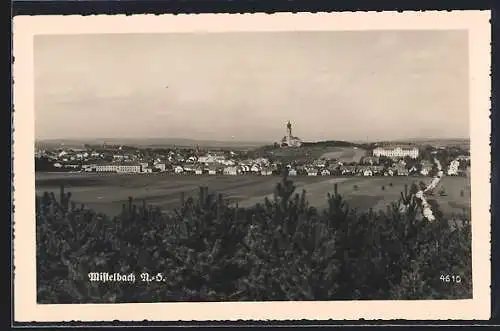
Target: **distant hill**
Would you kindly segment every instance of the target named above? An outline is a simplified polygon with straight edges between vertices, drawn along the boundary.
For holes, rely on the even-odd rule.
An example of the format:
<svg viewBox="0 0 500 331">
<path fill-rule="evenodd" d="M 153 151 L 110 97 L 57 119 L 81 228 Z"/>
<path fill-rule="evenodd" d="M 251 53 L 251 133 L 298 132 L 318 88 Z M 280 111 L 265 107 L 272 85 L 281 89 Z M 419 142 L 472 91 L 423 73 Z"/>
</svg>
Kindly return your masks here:
<svg viewBox="0 0 500 331">
<path fill-rule="evenodd" d="M 404 144 L 412 144 L 418 146 L 430 145 L 436 147 L 459 147 L 468 148 L 470 145 L 470 139 L 462 138 L 408 138 L 406 139 L 402 139 L 390 141 L 382 141 L 376 143 L 381 143 Z"/>
<path fill-rule="evenodd" d="M 35 141 L 35 148 L 48 149 L 64 146 L 68 148 L 83 148 L 85 144 L 94 145 L 101 145 L 105 143 L 109 145 L 123 145 L 139 147 L 164 148 L 174 147 L 185 148 L 199 146 L 203 148 L 223 148 L 246 149 L 263 149 L 267 150 L 275 148 L 272 143 L 259 141 L 227 141 L 205 140 L 199 140 L 183 138 L 97 138 L 93 139 L 45 139 Z M 336 140 L 330 140 L 310 142 L 303 142 L 303 147 L 354 147 L 366 149 L 371 149 L 377 144 L 412 144 L 418 146 L 431 145 L 437 147 L 448 147 L 457 146 L 467 148 L 470 146 L 470 139 L 441 139 L 409 138 L 389 141 L 365 142 L 360 142 Z"/>
<path fill-rule="evenodd" d="M 70 148 L 83 148 L 84 144 L 95 145 L 101 145 L 105 143 L 108 145 L 123 145 L 141 147 L 154 147 L 158 148 L 179 147 L 192 147 L 199 146 L 205 148 L 255 148 L 266 144 L 267 142 L 230 141 L 200 140 L 180 138 L 101 138 L 97 139 L 49 139 L 37 140 L 35 143 L 35 147 L 40 148 L 54 148 L 64 146 Z"/>
<path fill-rule="evenodd" d="M 343 162 L 358 162 L 362 156 L 366 156 L 367 150 L 371 149 L 371 145 L 364 143 L 356 143 L 345 141 L 329 140 L 327 141 L 305 142 L 304 141 L 301 147 L 295 148 L 281 148 L 276 145 L 271 145 L 263 146 L 254 150 L 250 155 L 253 157 L 267 157 L 273 160 L 278 160 L 286 163 L 305 164 L 321 158 L 339 160 Z"/>
<path fill-rule="evenodd" d="M 367 148 L 372 144 L 368 143 L 357 143 L 348 141 L 334 140 L 324 140 L 326 141 L 307 142 L 303 142 L 302 146 L 307 147 L 350 147 Z"/>
</svg>

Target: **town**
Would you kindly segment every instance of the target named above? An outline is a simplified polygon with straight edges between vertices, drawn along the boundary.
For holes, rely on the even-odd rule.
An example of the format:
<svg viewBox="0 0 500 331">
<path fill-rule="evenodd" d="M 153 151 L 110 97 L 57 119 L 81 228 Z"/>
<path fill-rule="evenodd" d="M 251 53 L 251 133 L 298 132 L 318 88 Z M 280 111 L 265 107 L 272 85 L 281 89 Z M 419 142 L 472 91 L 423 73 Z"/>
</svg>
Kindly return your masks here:
<svg viewBox="0 0 500 331">
<path fill-rule="evenodd" d="M 197 147 L 189 148 L 145 148 L 117 145 L 86 145 L 82 148 L 64 148 L 64 146 L 47 150 L 37 150 L 35 154 L 36 171 L 64 171 L 94 173 L 135 173 L 139 174 L 158 173 L 181 175 L 225 175 L 229 176 L 248 175 L 258 175 L 262 176 L 281 175 L 286 167 L 290 176 L 432 176 L 434 168 L 433 157 L 438 157 L 446 165 L 446 174 L 452 176 L 465 176 L 470 163 L 469 151 L 461 147 L 418 146 L 395 144 L 370 144 L 366 150 L 356 146 L 336 148 L 340 150 L 355 150 L 361 157 L 357 159 L 344 159 L 335 157 L 335 153 L 325 153 L 316 158 L 306 157 L 308 147 L 297 137 L 292 136 L 290 123 L 287 124 L 287 132 L 281 143 L 269 148 L 263 148 L 256 150 L 210 149 Z M 295 157 L 282 158 L 283 154 L 276 155 L 275 150 L 284 150 L 305 151 L 301 153 L 295 153 Z"/>
</svg>

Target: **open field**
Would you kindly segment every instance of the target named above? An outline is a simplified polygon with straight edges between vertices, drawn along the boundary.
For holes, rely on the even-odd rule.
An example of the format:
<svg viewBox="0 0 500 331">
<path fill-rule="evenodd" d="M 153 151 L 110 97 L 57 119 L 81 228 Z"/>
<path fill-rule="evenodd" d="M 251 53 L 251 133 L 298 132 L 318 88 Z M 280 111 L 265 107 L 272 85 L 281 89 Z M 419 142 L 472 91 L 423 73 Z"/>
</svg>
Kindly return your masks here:
<svg viewBox="0 0 500 331">
<path fill-rule="evenodd" d="M 342 162 L 359 162 L 360 158 L 366 155 L 367 151 L 361 148 L 328 146 L 305 146 L 307 147 L 295 148 L 281 148 L 270 151 L 272 155 L 286 162 L 301 160 L 309 160 L 309 161 L 321 158 L 326 159 L 335 159 Z"/>
<path fill-rule="evenodd" d="M 110 174 L 36 173 L 36 190 L 38 195 L 48 191 L 59 192 L 60 185 L 64 185 L 66 191 L 72 192 L 72 200 L 78 203 L 84 203 L 95 210 L 115 215 L 120 212 L 123 203 L 127 202 L 129 195 L 139 202 L 144 199 L 147 203 L 165 209 L 171 209 L 179 206 L 181 193 L 197 196 L 199 186 L 207 186 L 211 192 L 220 192 L 231 201 L 238 202 L 241 207 L 250 206 L 263 201 L 266 196 L 271 198 L 275 185 L 281 178 L 273 176 L 181 176 L 158 174 Z M 321 208 L 326 206 L 326 197 L 328 192 L 332 192 L 337 182 L 339 191 L 353 207 L 365 210 L 371 207 L 375 209 L 385 208 L 387 204 L 398 199 L 406 184 L 417 183 L 421 180 L 427 181 L 431 178 L 393 177 L 292 177 L 298 194 L 305 188 L 307 194 L 307 198 L 311 205 Z M 463 209 L 470 210 L 470 191 L 465 187 L 470 185 L 466 177 L 444 177 L 441 184 L 446 190 L 447 196 L 435 195 L 443 211 L 447 213 L 460 213 Z M 459 193 L 464 189 L 464 197 Z"/>
<path fill-rule="evenodd" d="M 367 155 L 367 151 L 363 149 L 350 147 L 337 147 L 336 149 L 325 153 L 321 156 L 322 159 L 333 160 L 333 159 L 342 162 L 346 163 L 355 162 L 359 162 L 361 158 Z"/>
<path fill-rule="evenodd" d="M 404 191 L 405 183 L 409 186 L 413 183 L 417 183 L 422 180 L 427 182 L 431 178 L 391 177 L 322 177 L 323 181 L 301 185 L 297 183 L 297 193 L 305 188 L 307 198 L 310 204 L 318 208 L 324 208 L 327 204 L 326 202 L 327 194 L 333 192 L 334 184 L 337 183 L 339 192 L 346 199 L 350 206 L 362 210 L 367 210 L 372 207 L 375 210 L 385 209 L 387 205 L 400 199 L 400 193 Z M 464 208 L 467 212 L 470 208 L 470 189 L 466 189 L 470 186 L 466 177 L 444 177 L 438 188 L 444 187 L 446 194 L 444 197 L 437 194 L 432 198 L 437 200 L 442 210 L 446 213 L 461 213 Z M 243 206 L 248 206 L 262 201 L 264 196 L 260 197 L 254 197 L 240 203 Z M 460 193 L 461 189 L 465 192 L 463 198 Z M 386 190 L 381 190 L 383 185 Z M 272 194 L 266 195 L 271 198 Z M 392 182 L 392 186 L 388 185 Z"/>
<path fill-rule="evenodd" d="M 64 185 L 66 191 L 72 192 L 72 200 L 78 203 L 83 203 L 99 211 L 114 214 L 119 212 L 123 203 L 127 202 L 129 195 L 140 201 L 144 198 L 148 203 L 166 209 L 174 208 L 179 206 L 181 193 L 184 192 L 186 196 L 197 196 L 199 186 L 207 186 L 211 192 L 220 192 L 231 201 L 241 201 L 255 197 L 261 197 L 273 191 L 275 184 L 279 181 L 279 177 L 269 176 L 210 176 L 149 174 L 37 174 L 36 189 L 38 194 L 48 191 L 58 192 L 60 185 Z M 297 185 L 302 185 L 321 181 L 325 178 L 317 178 L 305 177 L 297 180 Z"/>
</svg>

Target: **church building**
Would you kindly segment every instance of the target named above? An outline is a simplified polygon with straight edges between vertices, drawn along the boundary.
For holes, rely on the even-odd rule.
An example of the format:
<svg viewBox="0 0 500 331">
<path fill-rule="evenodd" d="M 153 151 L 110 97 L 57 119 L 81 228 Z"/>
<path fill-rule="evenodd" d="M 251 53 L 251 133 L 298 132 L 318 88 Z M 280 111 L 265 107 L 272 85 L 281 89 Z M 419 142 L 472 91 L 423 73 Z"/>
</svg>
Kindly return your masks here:
<svg viewBox="0 0 500 331">
<path fill-rule="evenodd" d="M 280 146 L 283 147 L 299 147 L 303 144 L 302 143 L 301 139 L 292 135 L 292 125 L 289 120 L 286 127 L 286 134 L 281 140 Z"/>
</svg>

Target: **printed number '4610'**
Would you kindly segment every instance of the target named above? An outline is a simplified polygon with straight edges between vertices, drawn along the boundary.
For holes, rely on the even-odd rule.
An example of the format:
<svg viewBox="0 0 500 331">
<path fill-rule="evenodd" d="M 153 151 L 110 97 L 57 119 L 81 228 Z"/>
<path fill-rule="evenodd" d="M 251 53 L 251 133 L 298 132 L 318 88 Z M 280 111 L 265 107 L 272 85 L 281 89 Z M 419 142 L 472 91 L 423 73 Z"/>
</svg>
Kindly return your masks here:
<svg viewBox="0 0 500 331">
<path fill-rule="evenodd" d="M 461 281 L 461 277 L 458 275 L 443 275 L 443 273 L 440 277 L 440 280 L 447 283 L 451 282 L 456 283 L 460 283 Z"/>
</svg>

